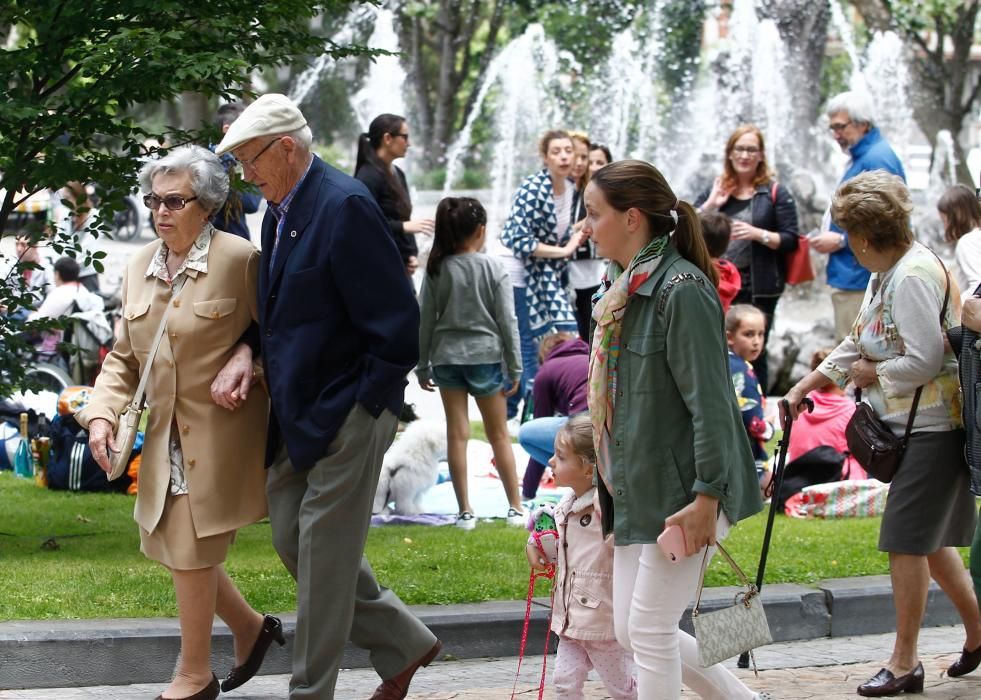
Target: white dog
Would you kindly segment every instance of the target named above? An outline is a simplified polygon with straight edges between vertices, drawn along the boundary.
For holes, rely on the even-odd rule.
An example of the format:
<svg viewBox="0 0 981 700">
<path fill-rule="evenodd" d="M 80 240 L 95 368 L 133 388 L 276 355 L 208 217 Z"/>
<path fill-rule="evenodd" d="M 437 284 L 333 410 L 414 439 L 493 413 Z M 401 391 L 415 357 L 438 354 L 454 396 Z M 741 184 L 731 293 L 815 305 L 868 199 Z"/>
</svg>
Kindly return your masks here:
<svg viewBox="0 0 981 700">
<path fill-rule="evenodd" d="M 388 510 L 388 504 L 394 501 L 394 513 L 405 515 L 416 515 L 422 512 L 419 500 L 422 494 L 437 482 L 438 462 L 446 457 L 447 448 L 446 425 L 441 421 L 419 420 L 410 423 L 385 454 L 377 488 L 372 512 L 377 513 Z"/>
</svg>

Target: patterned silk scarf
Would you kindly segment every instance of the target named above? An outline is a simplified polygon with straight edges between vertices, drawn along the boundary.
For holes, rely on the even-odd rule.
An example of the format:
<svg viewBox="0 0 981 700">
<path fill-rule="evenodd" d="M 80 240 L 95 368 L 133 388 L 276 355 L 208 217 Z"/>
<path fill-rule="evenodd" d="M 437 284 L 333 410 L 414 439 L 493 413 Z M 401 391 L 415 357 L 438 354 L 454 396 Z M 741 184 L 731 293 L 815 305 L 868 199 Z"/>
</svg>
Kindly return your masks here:
<svg viewBox="0 0 981 700">
<path fill-rule="evenodd" d="M 625 272 L 615 261 L 611 261 L 609 268 L 593 298 L 594 304 L 592 316 L 596 323 L 592 346 L 588 384 L 588 403 L 592 422 L 599 474 L 609 492 L 613 492 L 608 479 L 610 461 L 609 448 L 617 384 L 617 367 L 620 350 L 622 321 L 629 299 L 658 267 L 668 243 L 668 236 L 661 236 L 654 239 L 634 257 Z"/>
</svg>

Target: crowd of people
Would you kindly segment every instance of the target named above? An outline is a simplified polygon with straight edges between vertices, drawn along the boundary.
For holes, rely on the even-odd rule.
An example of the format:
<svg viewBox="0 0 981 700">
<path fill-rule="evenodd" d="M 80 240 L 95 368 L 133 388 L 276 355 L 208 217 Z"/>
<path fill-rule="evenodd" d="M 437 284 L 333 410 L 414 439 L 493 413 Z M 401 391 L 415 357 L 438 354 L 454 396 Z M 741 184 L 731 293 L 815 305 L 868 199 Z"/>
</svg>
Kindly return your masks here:
<svg viewBox="0 0 981 700">
<path fill-rule="evenodd" d="M 677 700 L 683 684 L 707 700 L 761 699 L 722 665 L 701 666 L 695 639 L 678 627 L 709 561 L 732 528 L 762 509 L 768 483 L 767 342 L 787 276 L 787 258 L 802 244 L 793 194 L 773 174 L 760 128 L 740 125 L 726 141 L 720 175 L 691 203 L 681 200 L 654 164 L 620 159 L 581 132 L 549 129 L 537 144 L 543 167 L 522 181 L 500 234 L 506 254 L 486 255 L 487 213 L 476 198 L 446 197 L 432 219 L 414 217 L 406 175 L 393 163 L 409 149 L 409 125 L 401 115 L 380 114 L 360 137 L 354 176 L 341 172 L 311 152 L 313 133 L 298 106 L 280 94 L 220 111 L 223 138 L 213 149 L 187 145 L 145 165 L 138 180 L 159 237 L 129 258 L 122 284 L 122 319 L 88 405 L 78 415 L 95 458 L 107 472 L 121 415 L 144 374 L 151 410 L 135 511 L 142 551 L 172 574 L 181 626 L 181 648 L 173 678 L 160 697 L 211 700 L 251 679 L 272 642 L 284 643 L 282 621 L 252 609 L 222 566 L 238 529 L 269 515 L 275 549 L 298 586 L 290 698 L 332 698 L 346 642 L 365 648 L 381 680 L 372 700 L 404 699 L 415 672 L 438 656 L 442 644 L 373 573 L 363 551 L 382 458 L 394 437 L 410 372 L 425 390 L 439 391 L 446 417 L 448 459 L 462 530 L 477 525 L 467 488 L 468 400 L 476 399 L 508 504 L 506 522 L 523 526 L 546 469 L 567 492 L 554 513 L 562 544 L 551 562 L 529 542 L 531 567 L 557 566 L 553 628 L 561 639 L 553 684 L 559 697 L 580 697 L 587 670 L 596 668 L 611 697 Z M 859 95 L 845 92 L 826 108 L 831 134 L 851 157 L 822 227 L 807 243 L 827 256 L 839 345 L 814 360 L 811 372 L 787 393 L 792 421 L 808 396 L 818 406 L 796 454 L 822 446 L 841 450 L 854 386 L 896 436 L 909 436 L 883 517 L 878 549 L 888 552 L 897 612 L 894 655 L 856 692 L 873 698 L 924 687 L 916 640 L 931 576 L 952 599 L 965 625 L 964 651 L 947 674 L 960 677 L 981 665 L 981 616 L 975 591 L 954 547 L 972 545 L 972 562 L 981 566 L 981 541 L 963 448 L 956 362 L 943 333 L 958 322 L 963 296 L 966 322 L 981 324 L 981 249 L 981 206 L 968 187 L 951 187 L 937 205 L 957 262 L 952 274 L 912 233 L 903 169 Z M 85 268 L 54 262 L 54 287 L 35 313 L 54 315 L 99 287 Z M 233 630 L 235 665 L 221 682 L 210 666 L 211 628 L 216 613 Z M 531 457 L 520 483 L 507 426 L 525 401 L 521 440 Z M 81 239 L 96 212 L 84 188 L 69 187 L 78 208 L 67 225 Z M 267 201 L 259 254 L 242 225 L 261 194 Z M 680 530 L 684 557 L 669 561 L 656 541 L 671 526 Z M 26 285 L 48 285 L 44 265 L 24 271 Z M 428 260 L 420 260 L 417 236 L 433 236 Z M 410 276 L 424 268 L 418 299 Z M 845 478 L 866 476 L 857 464 Z"/>
</svg>

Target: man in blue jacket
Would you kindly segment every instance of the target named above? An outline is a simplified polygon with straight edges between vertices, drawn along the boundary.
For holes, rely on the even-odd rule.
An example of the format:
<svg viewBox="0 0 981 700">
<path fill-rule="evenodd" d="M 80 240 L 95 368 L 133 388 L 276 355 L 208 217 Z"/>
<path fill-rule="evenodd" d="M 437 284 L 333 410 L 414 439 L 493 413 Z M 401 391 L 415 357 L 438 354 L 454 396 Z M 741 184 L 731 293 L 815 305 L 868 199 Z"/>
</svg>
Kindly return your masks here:
<svg viewBox="0 0 981 700">
<path fill-rule="evenodd" d="M 874 124 L 870 106 L 865 97 L 856 92 L 844 92 L 832 98 L 826 110 L 832 135 L 843 151 L 850 154 L 851 161 L 840 181 L 839 185 L 862 172 L 881 169 L 906 179 L 903 164 Z M 831 222 L 826 231 L 811 239 L 811 246 L 819 252 L 829 254 L 827 269 L 827 280 L 832 289 L 832 300 L 835 317 L 835 331 L 838 342 L 848 335 L 859 312 L 870 277 L 870 272 L 859 264 L 849 246 L 847 233 Z"/>
<path fill-rule="evenodd" d="M 417 363 L 419 312 L 412 288 L 381 211 L 364 185 L 311 154 L 312 134 L 300 110 L 284 95 L 266 94 L 248 107 L 226 133 L 216 153 L 232 152 L 243 167 L 245 179 L 258 186 L 269 204 L 263 223 L 258 299 L 261 354 L 271 401 L 267 458 L 267 491 L 274 546 L 297 583 L 297 616 L 290 699 L 332 699 L 347 638 L 370 652 L 371 662 L 383 680 L 371 700 L 402 700 L 415 671 L 434 659 L 442 645 L 393 593 L 378 584 L 363 554 L 382 458 L 395 433 L 408 373 Z"/>
</svg>

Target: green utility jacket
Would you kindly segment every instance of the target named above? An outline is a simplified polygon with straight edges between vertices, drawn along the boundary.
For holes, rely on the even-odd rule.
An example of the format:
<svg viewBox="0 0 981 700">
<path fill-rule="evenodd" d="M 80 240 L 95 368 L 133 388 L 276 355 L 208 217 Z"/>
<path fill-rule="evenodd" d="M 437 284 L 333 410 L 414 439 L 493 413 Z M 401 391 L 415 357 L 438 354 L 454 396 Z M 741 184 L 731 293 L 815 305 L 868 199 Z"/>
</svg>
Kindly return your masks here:
<svg viewBox="0 0 981 700">
<path fill-rule="evenodd" d="M 655 272 L 630 298 L 623 322 L 608 477 L 613 493 L 597 478 L 604 534 L 613 531 L 616 546 L 654 542 L 663 529 L 666 518 L 693 501 L 697 492 L 717 498 L 731 524 L 761 511 L 762 503 L 750 442 L 740 415 L 730 375 L 721 304 L 711 281 L 671 245 Z"/>
</svg>

